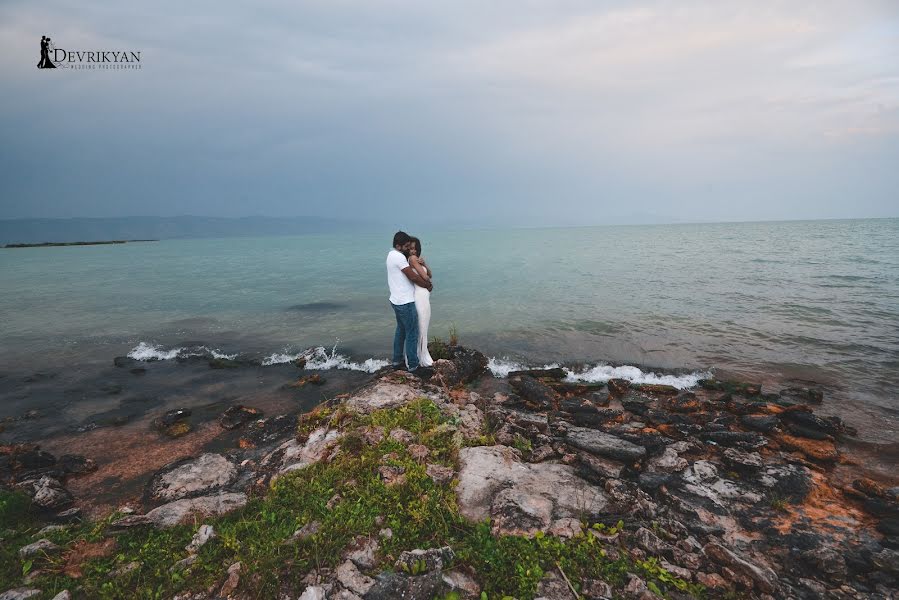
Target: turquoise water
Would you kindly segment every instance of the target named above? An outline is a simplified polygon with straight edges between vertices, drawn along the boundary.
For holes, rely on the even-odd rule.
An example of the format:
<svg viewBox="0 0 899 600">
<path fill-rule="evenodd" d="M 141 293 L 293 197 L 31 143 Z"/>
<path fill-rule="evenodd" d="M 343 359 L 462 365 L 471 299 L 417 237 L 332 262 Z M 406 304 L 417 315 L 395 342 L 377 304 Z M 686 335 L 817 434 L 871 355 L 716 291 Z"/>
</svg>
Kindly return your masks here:
<svg viewBox="0 0 899 600">
<path fill-rule="evenodd" d="M 772 386 L 806 381 L 824 385 L 833 397 L 865 413 L 895 419 L 899 384 L 899 219 L 641 226 L 419 233 L 435 277 L 431 332 L 445 337 L 453 325 L 461 339 L 493 356 L 497 372 L 510 363 L 537 365 L 561 361 L 584 373 L 602 362 L 752 377 Z M 384 261 L 393 231 L 383 231 L 364 236 L 347 235 L 181 240 L 121 245 L 0 250 L 1 372 L 26 374 L 49 366 L 105 363 L 140 346 L 162 353 L 201 345 L 220 352 L 265 358 L 323 345 L 356 362 L 388 358 L 394 322 L 387 300 Z"/>
</svg>

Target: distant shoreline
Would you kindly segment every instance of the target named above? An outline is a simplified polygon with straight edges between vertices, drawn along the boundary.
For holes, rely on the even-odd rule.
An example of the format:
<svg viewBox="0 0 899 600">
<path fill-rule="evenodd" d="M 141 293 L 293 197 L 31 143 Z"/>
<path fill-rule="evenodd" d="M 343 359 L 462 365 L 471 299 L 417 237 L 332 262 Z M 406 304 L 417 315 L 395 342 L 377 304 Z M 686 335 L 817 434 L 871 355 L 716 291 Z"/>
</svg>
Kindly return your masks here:
<svg viewBox="0 0 899 600">
<path fill-rule="evenodd" d="M 157 239 L 135 239 L 131 240 L 119 240 L 97 241 L 60 242 L 25 243 L 17 244 L 6 244 L 3 248 L 19 248 L 42 247 L 69 246 L 84 246 L 95 245 L 124 244 L 134 242 L 155 242 L 160 241 Z"/>
</svg>

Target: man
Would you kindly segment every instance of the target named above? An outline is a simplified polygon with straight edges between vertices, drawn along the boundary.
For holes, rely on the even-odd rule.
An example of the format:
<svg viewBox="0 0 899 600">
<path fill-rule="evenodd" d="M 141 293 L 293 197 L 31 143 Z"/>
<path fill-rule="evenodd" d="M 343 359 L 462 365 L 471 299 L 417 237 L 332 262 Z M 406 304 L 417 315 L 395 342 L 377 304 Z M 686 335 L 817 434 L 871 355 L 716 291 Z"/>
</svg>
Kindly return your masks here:
<svg viewBox="0 0 899 600">
<path fill-rule="evenodd" d="M 394 369 L 403 369 L 404 355 L 409 371 L 424 378 L 430 377 L 432 369 L 420 366 L 417 350 L 419 333 L 417 313 L 414 300 L 414 284 L 432 290 L 431 282 L 421 277 L 409 264 L 407 259 L 411 248 L 414 243 L 411 237 L 403 231 L 398 231 L 393 238 L 393 249 L 388 253 L 386 261 L 387 277 L 390 294 L 389 300 L 396 316 L 396 329 L 394 338 L 392 362 Z"/>
</svg>

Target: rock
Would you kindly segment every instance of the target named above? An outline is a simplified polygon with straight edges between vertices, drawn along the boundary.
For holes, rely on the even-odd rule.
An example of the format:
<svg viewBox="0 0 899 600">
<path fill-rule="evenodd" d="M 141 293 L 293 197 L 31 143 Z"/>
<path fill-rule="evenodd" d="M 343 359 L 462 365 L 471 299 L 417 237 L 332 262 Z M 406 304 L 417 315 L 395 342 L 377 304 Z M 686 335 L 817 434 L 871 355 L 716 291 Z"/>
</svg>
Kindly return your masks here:
<svg viewBox="0 0 899 600">
<path fill-rule="evenodd" d="M 770 466 L 766 468 L 759 480 L 769 491 L 770 496 L 787 500 L 794 503 L 799 503 L 805 500 L 812 489 L 813 483 L 810 470 L 803 466 L 794 464 Z"/>
<path fill-rule="evenodd" d="M 407 449 L 413 459 L 419 462 L 423 462 L 429 456 L 430 452 L 429 447 L 419 444 L 412 444 L 407 447 Z"/>
<path fill-rule="evenodd" d="M 775 593 L 778 579 L 776 573 L 768 567 L 757 565 L 740 556 L 718 543 L 710 542 L 703 547 L 702 551 L 705 556 L 721 565 L 728 567 L 737 574 L 745 577 L 752 581 L 756 589 L 765 593 Z"/>
<path fill-rule="evenodd" d="M 442 596 L 441 592 L 445 589 L 446 585 L 440 572 L 435 571 L 415 576 L 408 576 L 397 573 L 386 572 L 380 573 L 365 596 L 365 600 L 431 600 Z"/>
<path fill-rule="evenodd" d="M 365 536 L 357 536 L 351 543 L 343 559 L 352 561 L 355 565 L 361 569 L 373 569 L 377 564 L 376 555 L 380 546 L 376 539 Z"/>
<path fill-rule="evenodd" d="M 240 579 L 240 573 L 242 566 L 241 562 L 236 562 L 228 567 L 226 579 L 219 591 L 219 596 L 226 597 L 230 596 L 238 587 Z"/>
<path fill-rule="evenodd" d="M 569 427 L 565 434 L 565 441 L 573 446 L 597 455 L 625 462 L 634 462 L 646 456 L 646 449 L 616 436 L 595 430 L 579 427 Z"/>
<path fill-rule="evenodd" d="M 624 589 L 624 592 L 633 596 L 642 596 L 648 589 L 644 580 L 637 576 L 632 574 L 628 574 L 629 580 Z"/>
<path fill-rule="evenodd" d="M 13 450 L 14 464 L 14 468 L 18 470 L 27 471 L 38 470 L 54 466 L 56 463 L 56 458 L 48 452 L 41 450 L 37 447 L 17 447 Z"/>
<path fill-rule="evenodd" d="M 634 534 L 634 540 L 638 547 L 646 551 L 648 555 L 657 557 L 660 556 L 672 556 L 673 552 L 673 548 L 668 544 L 663 541 L 651 531 L 641 526 Z"/>
<path fill-rule="evenodd" d="M 375 583 L 373 579 L 365 575 L 363 575 L 352 561 L 347 560 L 336 568 L 336 577 L 340 584 L 349 590 L 361 596 L 365 596 Z"/>
<path fill-rule="evenodd" d="M 442 573 L 442 579 L 451 591 L 459 591 L 464 597 L 473 598 L 479 598 L 481 593 L 481 587 L 471 575 L 461 568 L 456 568 Z"/>
<path fill-rule="evenodd" d="M 316 534 L 320 531 L 322 524 L 318 521 L 310 521 L 294 532 L 284 543 L 287 544 L 293 544 L 299 541 L 304 540 Z"/>
<path fill-rule="evenodd" d="M 558 401 L 558 396 L 554 390 L 545 384 L 534 378 L 529 376 L 520 376 L 508 380 L 510 385 L 525 402 L 526 406 L 534 410 L 545 410 L 552 409 Z"/>
<path fill-rule="evenodd" d="M 147 487 L 147 496 L 155 500 L 170 501 L 206 494 L 214 490 L 218 490 L 237 479 L 237 467 L 222 455 L 211 453 L 206 453 L 197 458 L 179 460 L 164 467 L 153 476 Z"/>
<path fill-rule="evenodd" d="M 404 429 L 400 428 L 395 428 L 390 431 L 389 436 L 392 439 L 405 445 L 411 444 L 415 440 L 415 436 L 410 432 Z"/>
<path fill-rule="evenodd" d="M 676 396 L 682 392 L 673 386 L 662 384 L 648 384 L 644 383 L 636 386 L 631 385 L 640 391 L 655 396 Z M 688 393 L 684 396 L 692 396 L 692 394 Z"/>
<path fill-rule="evenodd" d="M 718 590 L 726 589 L 729 587 L 726 581 L 717 573 L 712 573 L 696 572 L 696 578 L 697 582 L 709 589 Z"/>
<path fill-rule="evenodd" d="M 550 571 L 545 574 L 538 584 L 535 600 L 578 600 L 575 594 L 572 593 L 564 579 L 558 575 L 554 571 Z"/>
<path fill-rule="evenodd" d="M 454 560 L 455 554 L 449 546 L 427 549 L 417 549 L 410 551 L 405 551 L 401 553 L 395 564 L 396 569 L 411 573 L 420 573 L 428 571 L 440 571 Z"/>
<path fill-rule="evenodd" d="M 310 586 L 305 589 L 305 591 L 299 596 L 298 600 L 326 600 L 326 593 L 324 588 L 320 586 Z"/>
<path fill-rule="evenodd" d="M 823 418 L 803 410 L 786 410 L 780 416 L 792 433 L 799 436 L 817 440 L 830 439 L 830 436 L 838 436 L 848 431 L 847 429 L 838 417 Z"/>
<path fill-rule="evenodd" d="M 178 571 L 182 571 L 188 568 L 194 564 L 198 560 L 198 556 L 195 554 L 191 554 L 185 558 L 178 561 L 169 569 L 169 572 L 173 573 Z"/>
<path fill-rule="evenodd" d="M 452 480 L 454 473 L 453 468 L 435 464 L 428 464 L 426 468 L 426 473 L 435 483 L 439 485 L 447 483 Z"/>
<path fill-rule="evenodd" d="M 33 537 L 39 538 L 44 537 L 49 534 L 65 531 L 71 527 L 68 525 L 47 525 L 38 531 Z"/>
<path fill-rule="evenodd" d="M 325 459 L 336 447 L 342 435 L 338 430 L 325 427 L 320 427 L 311 432 L 304 444 L 293 438 L 282 444 L 271 453 L 262 459 L 261 465 L 266 466 L 280 464 L 279 473 L 283 473 L 304 468 Z"/>
<path fill-rule="evenodd" d="M 486 356 L 476 350 L 460 346 L 448 346 L 447 351 L 450 359 L 456 368 L 456 379 L 453 381 L 446 381 L 445 384 L 451 387 L 461 384 L 471 383 L 482 375 L 487 371 L 488 360 Z"/>
<path fill-rule="evenodd" d="M 797 451 L 803 454 L 808 458 L 815 461 L 827 463 L 833 463 L 839 460 L 839 453 L 834 443 L 828 440 L 814 440 L 782 433 L 773 438 L 784 447 L 791 450 Z"/>
<path fill-rule="evenodd" d="M 663 486 L 669 485 L 674 479 L 672 475 L 668 473 L 646 472 L 648 473 L 641 473 L 638 477 L 638 483 L 641 488 L 648 491 L 653 491 L 657 490 Z"/>
<path fill-rule="evenodd" d="M 125 356 L 114 357 L 114 366 L 120 368 L 128 368 L 133 367 L 141 363 L 135 359 Z"/>
<path fill-rule="evenodd" d="M 133 572 L 141 567 L 142 563 L 139 561 L 132 561 L 121 566 L 109 572 L 108 577 L 111 579 L 116 579 Z"/>
<path fill-rule="evenodd" d="M 57 466 L 68 474 L 86 474 L 94 471 L 98 468 L 93 460 L 80 455 L 66 454 L 58 458 Z"/>
<path fill-rule="evenodd" d="M 559 367 L 555 368 L 522 370 L 509 372 L 507 377 L 511 378 L 523 376 L 527 376 L 539 379 L 543 378 L 559 380 L 564 379 L 567 375 L 566 371 L 562 368 Z"/>
<path fill-rule="evenodd" d="M 692 580 L 692 572 L 691 570 L 671 563 L 665 560 L 661 560 L 659 563 L 661 567 L 670 573 L 681 579 L 688 582 Z"/>
<path fill-rule="evenodd" d="M 750 414 L 740 416 L 740 422 L 744 427 L 765 433 L 769 433 L 775 430 L 780 424 L 780 420 L 777 415 L 760 415 Z"/>
<path fill-rule="evenodd" d="M 823 392 L 819 390 L 799 387 L 792 387 L 780 390 L 780 396 L 784 399 L 799 403 L 821 404 L 823 401 Z"/>
<path fill-rule="evenodd" d="M 247 494 L 220 492 L 216 494 L 194 498 L 185 498 L 163 505 L 152 510 L 145 515 L 130 515 L 111 524 L 115 528 L 126 528 L 144 525 L 152 525 L 162 529 L 173 526 L 192 515 L 215 516 L 224 514 L 245 506 L 247 501 Z"/>
<path fill-rule="evenodd" d="M 760 470 L 764 465 L 763 459 L 759 453 L 755 452 L 745 452 L 732 448 L 727 448 L 723 454 L 724 462 L 735 471 L 746 472 L 755 472 Z"/>
<path fill-rule="evenodd" d="M 72 597 L 71 593 L 67 590 L 63 590 L 53 597 L 52 600 L 70 600 L 73 598 Z"/>
<path fill-rule="evenodd" d="M 81 509 L 77 507 L 73 507 L 60 512 L 53 516 L 54 521 L 66 523 L 76 522 L 81 520 Z"/>
<path fill-rule="evenodd" d="M 551 463 L 522 463 L 516 450 L 506 446 L 498 445 L 461 448 L 459 452 L 459 481 L 456 492 L 460 513 L 467 519 L 481 521 L 490 516 L 494 499 L 499 492 L 506 488 L 549 499 L 553 505 L 552 519 L 600 514 L 608 502 L 603 491 L 576 476 L 573 468 L 567 465 Z M 540 500 L 536 499 L 525 504 L 531 506 L 538 504 Z"/>
<path fill-rule="evenodd" d="M 406 479 L 404 466 L 383 465 L 378 468 L 378 471 L 386 486 L 390 486 L 401 485 L 405 483 Z"/>
<path fill-rule="evenodd" d="M 519 487 L 501 490 L 495 497 L 491 509 L 492 532 L 496 535 L 510 535 L 532 537 L 538 532 L 546 532 L 552 522 L 553 512 L 553 502 L 549 497 L 532 493 Z"/>
<path fill-rule="evenodd" d="M 626 465 L 617 461 L 593 455 L 588 452 L 577 452 L 578 465 L 582 468 L 578 471 L 583 474 L 586 470 L 586 479 L 594 479 L 619 478 Z"/>
<path fill-rule="evenodd" d="M 45 476 L 35 481 L 31 481 L 24 490 L 31 495 L 33 505 L 40 509 L 48 511 L 54 511 L 71 505 L 74 499 L 71 493 L 57 480 L 50 477 Z"/>
<path fill-rule="evenodd" d="M 661 455 L 651 458 L 648 462 L 648 470 L 651 472 L 656 472 L 671 473 L 683 471 L 689 464 L 687 460 L 680 457 L 675 449 L 668 445 Z"/>
<path fill-rule="evenodd" d="M 40 539 L 19 549 L 18 552 L 19 557 L 23 559 L 46 555 L 55 554 L 63 550 L 60 546 L 47 539 Z"/>
<path fill-rule="evenodd" d="M 241 405 L 234 405 L 230 407 L 220 416 L 219 421 L 220 426 L 228 430 L 236 429 L 245 423 L 259 418 L 263 413 L 259 409 L 248 407 Z"/>
<path fill-rule="evenodd" d="M 611 586 L 607 583 L 601 580 L 595 579 L 587 579 L 582 582 L 581 591 L 588 600 L 612 600 L 614 597 L 614 592 Z"/>
<path fill-rule="evenodd" d="M 884 549 L 876 554 L 872 555 L 871 561 L 876 567 L 884 570 L 894 575 L 899 575 L 899 552 L 892 549 Z"/>
<path fill-rule="evenodd" d="M 345 407 L 360 413 L 367 414 L 379 409 L 393 408 L 403 405 L 420 397 L 431 397 L 425 393 L 411 385 L 395 382 L 382 378 L 365 387 L 346 400 Z"/>
<path fill-rule="evenodd" d="M 298 415 L 278 415 L 274 417 L 258 419 L 247 425 L 239 441 L 240 448 L 251 448 L 279 441 L 291 436 L 295 433 L 298 422 Z"/>
<path fill-rule="evenodd" d="M 170 437 L 179 437 L 191 431 L 191 426 L 186 420 L 193 412 L 189 409 L 182 408 L 169 411 L 154 420 L 153 425 L 159 431 Z"/>
<path fill-rule="evenodd" d="M 193 537 L 190 543 L 184 549 L 191 554 L 196 554 L 202 546 L 206 544 L 210 540 L 218 536 L 211 525 L 204 524 L 200 526 L 197 532 Z"/>
<path fill-rule="evenodd" d="M 575 518 L 562 518 L 554 521 L 550 526 L 548 530 L 548 533 L 557 537 L 569 539 L 577 536 L 584 530 L 580 520 Z"/>
<path fill-rule="evenodd" d="M 756 448 L 763 446 L 767 444 L 767 439 L 763 436 L 757 433 L 751 432 L 727 431 L 708 431 L 700 433 L 699 437 L 704 441 L 711 442 L 723 446 L 746 446 Z"/>
<path fill-rule="evenodd" d="M 39 596 L 42 592 L 38 589 L 21 587 L 8 590 L 0 594 L 0 600 L 25 600 Z"/>
<path fill-rule="evenodd" d="M 846 580 L 847 573 L 847 567 L 846 562 L 842 554 L 833 548 L 821 546 L 806 551 L 801 554 L 803 561 L 813 568 L 817 574 L 823 575 L 829 580 L 836 583 L 840 583 Z"/>
<path fill-rule="evenodd" d="M 629 389 L 631 384 L 630 381 L 622 379 L 613 379 L 608 380 L 607 385 L 610 392 L 614 395 L 618 396 L 622 395 Z"/>
</svg>

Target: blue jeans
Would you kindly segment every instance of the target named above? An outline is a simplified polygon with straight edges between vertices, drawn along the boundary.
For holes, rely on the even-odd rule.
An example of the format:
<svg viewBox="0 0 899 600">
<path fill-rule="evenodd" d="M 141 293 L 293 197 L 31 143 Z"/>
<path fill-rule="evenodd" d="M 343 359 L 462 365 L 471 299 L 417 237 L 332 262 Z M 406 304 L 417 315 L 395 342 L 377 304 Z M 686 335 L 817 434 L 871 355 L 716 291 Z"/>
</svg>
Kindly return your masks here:
<svg viewBox="0 0 899 600">
<path fill-rule="evenodd" d="M 415 303 L 411 302 L 401 305 L 390 304 L 394 310 L 397 324 L 394 338 L 393 351 L 393 366 L 401 366 L 404 362 L 404 345 L 405 347 L 405 361 L 410 371 L 414 371 L 419 365 L 419 358 L 417 353 L 419 332 L 418 317 Z"/>
</svg>

